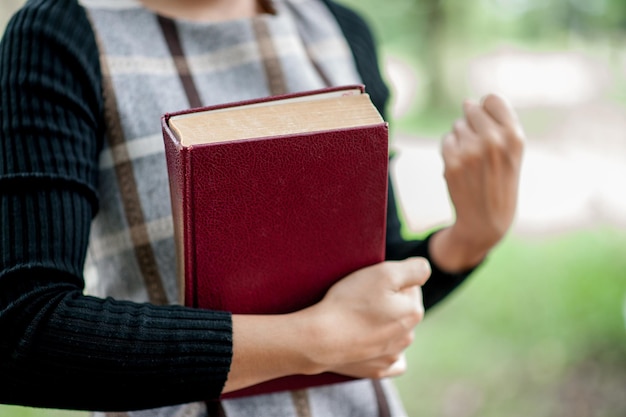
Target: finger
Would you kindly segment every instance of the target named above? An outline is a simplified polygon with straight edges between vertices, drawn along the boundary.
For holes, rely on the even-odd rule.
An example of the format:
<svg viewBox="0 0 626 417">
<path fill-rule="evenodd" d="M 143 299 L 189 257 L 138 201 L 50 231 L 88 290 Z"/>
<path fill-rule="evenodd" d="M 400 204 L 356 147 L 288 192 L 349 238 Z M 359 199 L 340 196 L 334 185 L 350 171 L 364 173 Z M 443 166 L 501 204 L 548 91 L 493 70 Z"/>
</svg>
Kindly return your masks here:
<svg viewBox="0 0 626 417">
<path fill-rule="evenodd" d="M 466 119 L 459 119 L 455 121 L 453 127 L 453 131 L 457 141 L 458 145 L 463 148 L 467 146 L 467 145 L 471 145 L 473 141 L 477 139 L 476 134 L 470 126 Z"/>
<path fill-rule="evenodd" d="M 406 307 L 412 311 L 419 310 L 418 313 L 422 312 L 423 308 L 423 299 L 421 286 L 415 285 L 406 287 L 398 292 L 405 296 L 406 303 Z"/>
<path fill-rule="evenodd" d="M 403 289 L 401 293 L 405 298 L 395 301 L 398 308 L 403 308 L 405 313 L 400 322 L 405 330 L 411 330 L 421 322 L 425 315 L 425 310 L 423 302 L 423 297 L 421 287 L 417 286 L 414 286 Z M 407 345 L 411 343 L 413 339 L 410 339 Z M 414 334 L 408 333 L 410 337 Z"/>
<path fill-rule="evenodd" d="M 456 135 L 453 130 L 453 132 L 448 133 L 444 135 L 441 141 L 441 147 L 443 152 L 450 152 L 455 149 L 458 145 Z"/>
<path fill-rule="evenodd" d="M 482 106 L 474 101 L 466 100 L 463 105 L 465 117 L 470 128 L 474 132 L 479 135 L 488 132 L 492 132 L 498 128 L 498 124 Z"/>
<path fill-rule="evenodd" d="M 430 276 L 431 272 L 430 264 L 425 258 L 419 257 L 413 257 L 396 263 L 397 270 L 395 274 L 393 274 L 393 287 L 398 291 L 411 287 L 424 285 Z"/>
<path fill-rule="evenodd" d="M 502 96 L 495 94 L 489 94 L 482 98 L 482 107 L 491 117 L 495 122 L 503 126 L 512 126 L 518 124 L 519 121 L 516 113 L 510 102 Z"/>
<path fill-rule="evenodd" d="M 459 142 L 454 132 L 449 132 L 442 138 L 441 145 L 441 153 L 445 164 L 447 165 L 456 161 L 459 150 Z"/>
<path fill-rule="evenodd" d="M 383 377 L 393 377 L 401 375 L 407 371 L 407 365 L 406 358 L 405 354 L 401 354 L 399 358 L 380 376 Z"/>
<path fill-rule="evenodd" d="M 519 152 L 523 148 L 525 141 L 525 134 L 516 112 L 509 101 L 503 97 L 493 94 L 484 97 L 482 105 L 484 109 L 498 125 L 504 128 L 505 136 L 508 140 L 509 145 Z"/>
<path fill-rule="evenodd" d="M 346 364 L 331 370 L 334 372 L 360 378 L 382 378 L 398 376 L 404 373 L 407 368 L 407 364 L 405 354 L 403 353 L 391 357 L 385 356 L 371 359 L 361 362 Z"/>
</svg>

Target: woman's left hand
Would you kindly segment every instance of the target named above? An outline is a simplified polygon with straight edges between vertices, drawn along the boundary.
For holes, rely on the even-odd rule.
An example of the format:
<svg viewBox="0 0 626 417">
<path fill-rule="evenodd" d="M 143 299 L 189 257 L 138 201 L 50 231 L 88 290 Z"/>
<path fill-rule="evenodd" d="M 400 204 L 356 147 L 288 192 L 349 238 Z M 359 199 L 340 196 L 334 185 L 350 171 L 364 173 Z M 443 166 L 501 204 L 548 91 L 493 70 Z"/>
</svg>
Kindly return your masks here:
<svg viewBox="0 0 626 417">
<path fill-rule="evenodd" d="M 442 152 L 445 170 L 444 175 L 456 215 L 455 224 L 433 236 L 431 251 L 435 261 L 441 268 L 451 271 L 459 271 L 476 265 L 507 232 L 512 224 L 516 211 L 521 164 L 525 138 L 521 125 L 514 110 L 506 100 L 499 96 L 491 94 L 478 103 L 467 100 L 464 104 L 464 117 L 455 122 L 452 131 L 445 136 L 442 143 Z"/>
</svg>

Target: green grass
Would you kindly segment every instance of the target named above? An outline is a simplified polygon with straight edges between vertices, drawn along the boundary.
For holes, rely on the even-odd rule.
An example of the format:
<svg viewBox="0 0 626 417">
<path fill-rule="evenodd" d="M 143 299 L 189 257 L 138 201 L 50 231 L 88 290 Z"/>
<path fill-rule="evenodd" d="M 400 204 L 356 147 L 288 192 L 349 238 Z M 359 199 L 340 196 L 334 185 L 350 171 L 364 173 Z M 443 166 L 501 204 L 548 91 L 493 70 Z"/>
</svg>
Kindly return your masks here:
<svg viewBox="0 0 626 417">
<path fill-rule="evenodd" d="M 623 417 L 626 413 L 626 400 L 622 399 L 626 380 L 626 330 L 623 311 L 626 294 L 626 234 L 605 229 L 593 231 L 578 231 L 557 237 L 525 239 L 512 236 L 502 243 L 480 270 L 453 295 L 428 313 L 416 332 L 416 342 L 408 351 L 409 372 L 398 379 L 399 390 L 412 416 L 443 416 L 447 415 L 493 417 L 572 415 L 572 402 L 587 409 L 585 416 Z"/>
<path fill-rule="evenodd" d="M 6 406 L 0 405 L 0 417 L 87 417 L 89 413 L 61 410 L 54 410 L 40 409 L 12 406 Z"/>
</svg>

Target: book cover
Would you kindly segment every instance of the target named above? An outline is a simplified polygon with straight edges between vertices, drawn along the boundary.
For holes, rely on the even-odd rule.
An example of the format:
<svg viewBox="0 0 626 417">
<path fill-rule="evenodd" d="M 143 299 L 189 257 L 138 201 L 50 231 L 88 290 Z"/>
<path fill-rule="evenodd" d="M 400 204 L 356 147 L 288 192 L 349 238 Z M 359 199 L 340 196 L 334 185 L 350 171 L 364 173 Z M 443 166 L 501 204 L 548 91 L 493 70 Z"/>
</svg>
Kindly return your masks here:
<svg viewBox="0 0 626 417">
<path fill-rule="evenodd" d="M 334 282 L 358 269 L 384 260 L 388 167 L 388 126 L 371 103 L 362 86 L 346 86 L 194 109 L 162 115 L 162 124 L 168 168 L 182 303 L 192 307 L 229 311 L 235 314 L 277 314 L 295 311 L 318 302 Z M 296 375 L 274 380 L 222 395 L 229 398 L 343 382 L 353 378 L 330 373 L 311 376 Z"/>
</svg>

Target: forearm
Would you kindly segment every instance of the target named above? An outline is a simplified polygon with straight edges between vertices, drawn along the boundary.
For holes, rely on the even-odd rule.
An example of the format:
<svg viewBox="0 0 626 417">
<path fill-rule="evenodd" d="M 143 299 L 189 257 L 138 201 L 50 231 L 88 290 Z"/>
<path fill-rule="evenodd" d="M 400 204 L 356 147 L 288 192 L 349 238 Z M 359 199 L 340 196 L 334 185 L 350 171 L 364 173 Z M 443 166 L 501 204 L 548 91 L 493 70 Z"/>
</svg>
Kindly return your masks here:
<svg viewBox="0 0 626 417">
<path fill-rule="evenodd" d="M 313 335 L 309 320 L 301 312 L 292 314 L 259 316 L 255 315 L 233 315 L 233 351 L 232 364 L 225 387 L 223 392 L 229 392 L 280 377 L 296 374 L 315 374 L 323 371 L 322 367 L 314 362 L 311 357 L 318 341 Z"/>
<path fill-rule="evenodd" d="M 0 287 L 0 375 L 0 403 L 19 404 L 36 407 L 97 410 L 124 410 L 155 407 L 218 397 L 227 374 L 231 356 L 231 323 L 229 314 L 188 309 L 175 306 L 163 307 L 82 296 L 78 288 L 63 276 L 42 270 L 30 270 L 3 276 Z"/>
</svg>

